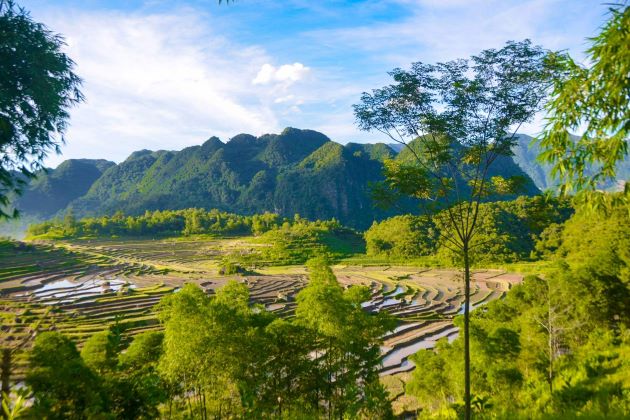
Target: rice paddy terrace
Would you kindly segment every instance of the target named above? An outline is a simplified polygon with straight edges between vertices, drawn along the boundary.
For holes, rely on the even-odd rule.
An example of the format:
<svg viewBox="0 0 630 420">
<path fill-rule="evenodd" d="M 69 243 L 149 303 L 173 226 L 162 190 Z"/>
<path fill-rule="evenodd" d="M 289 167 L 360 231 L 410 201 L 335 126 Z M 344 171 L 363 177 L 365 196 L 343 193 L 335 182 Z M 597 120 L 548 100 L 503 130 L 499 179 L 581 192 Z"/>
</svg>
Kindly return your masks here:
<svg viewBox="0 0 630 420">
<path fill-rule="evenodd" d="M 294 315 L 296 293 L 307 283 L 307 272 L 303 266 L 270 267 L 259 269 L 254 273 L 227 276 L 219 274 L 221 261 L 227 252 L 248 252 L 252 245 L 244 239 L 179 238 L 155 240 L 90 240 L 60 243 L 53 245 L 45 243 L 0 243 L 0 315 L 2 319 L 1 345 L 28 348 L 28 338 L 37 330 L 55 329 L 75 339 L 80 346 L 91 334 L 116 325 L 126 338 L 143 331 L 160 328 L 154 308 L 163 295 L 172 293 L 188 281 L 198 284 L 210 294 L 231 279 L 248 284 L 252 301 L 262 304 L 269 310 L 287 317 Z M 393 375 L 414 369 L 408 357 L 420 349 L 433 347 L 438 339 L 445 337 L 452 339 L 458 334 L 451 320 L 463 310 L 463 285 L 458 271 L 404 266 L 366 266 L 338 265 L 333 268 L 340 283 L 346 287 L 361 284 L 371 288 L 371 299 L 362 305 L 369 311 L 386 311 L 399 318 L 399 325 L 384 337 L 382 376 Z M 471 304 L 472 308 L 503 296 L 512 285 L 521 281 L 521 276 L 497 270 L 481 270 L 474 273 Z M 17 368 L 14 374 L 18 378 L 22 375 L 26 360 L 24 351 L 17 351 L 16 356 Z"/>
</svg>

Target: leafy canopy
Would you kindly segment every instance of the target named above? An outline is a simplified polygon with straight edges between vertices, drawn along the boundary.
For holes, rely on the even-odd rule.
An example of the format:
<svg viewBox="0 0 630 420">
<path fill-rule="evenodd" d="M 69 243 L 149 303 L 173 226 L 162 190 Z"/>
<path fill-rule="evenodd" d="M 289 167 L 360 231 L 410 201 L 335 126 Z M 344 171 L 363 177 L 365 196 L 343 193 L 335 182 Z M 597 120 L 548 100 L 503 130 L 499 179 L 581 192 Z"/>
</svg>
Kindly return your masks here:
<svg viewBox="0 0 630 420">
<path fill-rule="evenodd" d="M 591 45 L 587 52 L 587 58 L 592 64 L 589 68 L 575 62 L 567 55 L 559 56 L 559 63 L 563 69 L 554 82 L 551 98 L 547 105 L 548 117 L 547 125 L 539 139 L 542 152 L 539 157 L 541 161 L 552 165 L 552 174 L 560 180 L 562 193 L 569 193 L 582 190 L 593 191 L 603 182 L 615 178 L 616 164 L 628 155 L 628 135 L 630 128 L 630 50 L 630 6 L 617 5 L 610 9 L 610 18 L 603 27 L 599 35 L 591 39 Z M 569 135 L 570 131 L 583 131 L 582 136 L 576 141 Z"/>
<path fill-rule="evenodd" d="M 461 59 L 433 65 L 419 62 L 413 64 L 410 70 L 395 69 L 390 74 L 396 83 L 362 95 L 361 103 L 355 106 L 355 113 L 360 129 L 381 131 L 393 140 L 406 146 L 407 160 L 385 163 L 386 183 L 377 188 L 376 195 L 392 201 L 404 195 L 422 199 L 426 212 L 431 213 L 438 205 L 448 208 L 457 203 L 467 203 L 449 211 L 453 222 L 454 245 L 459 248 L 472 238 L 479 201 L 489 196 L 509 193 L 522 184 L 522 178 L 489 177 L 489 167 L 502 157 L 510 156 L 519 126 L 530 120 L 541 108 L 551 82 L 549 78 L 557 72 L 558 55 L 533 45 L 528 40 L 520 42 L 508 42 L 503 48 L 486 50 L 468 59 Z"/>
<path fill-rule="evenodd" d="M 19 193 L 24 185 L 24 177 L 31 177 L 35 170 L 42 168 L 42 161 L 50 151 L 58 151 L 69 119 L 69 109 L 84 99 L 80 91 L 81 80 L 73 71 L 74 63 L 62 50 L 64 43 L 63 38 L 47 29 L 45 25 L 35 22 L 25 10 L 16 6 L 12 0 L 0 1 L 0 217 L 15 217 L 18 213 L 5 210 L 13 193 Z"/>
</svg>

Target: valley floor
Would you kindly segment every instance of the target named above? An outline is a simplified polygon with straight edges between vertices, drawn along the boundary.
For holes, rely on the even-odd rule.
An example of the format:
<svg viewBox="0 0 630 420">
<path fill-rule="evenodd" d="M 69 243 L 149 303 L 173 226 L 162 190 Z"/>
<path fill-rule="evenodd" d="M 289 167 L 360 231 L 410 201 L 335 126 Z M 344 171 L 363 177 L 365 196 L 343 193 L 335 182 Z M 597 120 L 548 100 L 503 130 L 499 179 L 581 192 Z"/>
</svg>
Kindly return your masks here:
<svg viewBox="0 0 630 420">
<path fill-rule="evenodd" d="M 12 331 L 3 339 L 18 341 L 27 336 L 32 322 L 40 322 L 40 329 L 55 329 L 73 338 L 80 346 L 92 334 L 112 325 L 119 325 L 127 339 L 141 332 L 160 328 L 154 308 L 162 296 L 174 292 L 185 283 L 197 283 L 209 294 L 232 279 L 248 285 L 252 301 L 282 316 L 293 317 L 296 295 L 308 281 L 305 266 L 280 266 L 260 268 L 254 272 L 232 275 L 220 275 L 221 258 L 228 252 L 245 251 L 253 245 L 245 239 L 178 238 L 165 239 L 86 240 L 56 243 L 3 243 L 0 253 L 0 309 L 4 327 Z M 398 326 L 384 337 L 382 377 L 400 409 L 408 409 L 414 405 L 403 392 L 407 373 L 415 367 L 407 358 L 420 349 L 433 347 L 439 338 L 455 338 L 459 330 L 453 324 L 453 318 L 463 310 L 463 284 L 460 271 L 453 269 L 384 265 L 340 265 L 332 267 L 338 280 L 345 287 L 359 284 L 368 286 L 372 291 L 371 299 L 363 304 L 366 311 L 388 311 L 399 320 Z M 522 276 L 495 269 L 475 271 L 471 298 L 473 308 L 503 296 L 512 286 L 522 281 Z M 15 376 L 19 379 L 24 373 L 26 353 L 18 355 Z"/>
</svg>

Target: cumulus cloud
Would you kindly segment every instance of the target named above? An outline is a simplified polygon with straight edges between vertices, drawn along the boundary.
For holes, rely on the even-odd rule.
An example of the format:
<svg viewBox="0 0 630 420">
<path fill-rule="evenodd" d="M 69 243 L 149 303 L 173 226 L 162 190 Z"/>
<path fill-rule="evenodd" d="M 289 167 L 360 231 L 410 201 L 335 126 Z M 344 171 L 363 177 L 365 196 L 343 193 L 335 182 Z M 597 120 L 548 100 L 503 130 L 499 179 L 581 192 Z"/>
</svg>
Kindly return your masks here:
<svg viewBox="0 0 630 420">
<path fill-rule="evenodd" d="M 108 11 L 92 8 L 82 10 L 53 5 L 34 11 L 38 20 L 67 37 L 69 55 L 77 62 L 77 71 L 83 78 L 87 102 L 74 109 L 63 155 L 53 157 L 46 163 L 52 166 L 67 158 L 98 157 L 120 161 L 137 149 L 177 149 L 199 143 L 211 135 L 217 135 L 225 140 L 240 132 L 259 134 L 278 131 L 287 126 L 318 129 L 338 141 L 376 139 L 374 134 L 359 132 L 355 125 L 351 105 L 359 100 L 360 92 L 392 82 L 386 72 L 397 66 L 406 67 L 414 61 L 432 62 L 467 56 L 484 48 L 501 46 L 507 39 L 531 38 L 549 48 L 569 48 L 572 53 L 583 50 L 583 37 L 593 34 L 599 15 L 589 3 L 570 0 L 527 0 L 516 2 L 497 0 L 388 0 L 365 3 L 377 8 L 402 8 L 409 12 L 392 19 L 349 19 L 339 25 L 301 27 L 277 37 L 239 36 L 239 28 L 230 30 L 230 21 L 208 9 L 142 8 L 135 11 Z M 312 13 L 334 17 L 335 11 L 315 3 L 299 0 Z M 522 130 L 535 133 L 540 125 L 539 119 Z M 255 28 L 258 21 L 242 23 L 240 14 L 237 20 L 247 28 Z M 225 8 L 220 10 L 237 13 L 242 8 Z M 259 7 L 256 3 L 254 16 L 260 19 Z"/>
<path fill-rule="evenodd" d="M 296 62 L 297 63 L 281 65 L 277 68 L 270 64 L 266 63 L 262 65 L 256 76 L 251 82 L 255 85 L 266 85 L 274 83 L 279 83 L 285 86 L 288 86 L 296 82 L 305 78 L 310 73 L 310 68 L 303 65 L 302 63 Z"/>
<path fill-rule="evenodd" d="M 67 51 L 77 64 L 76 72 L 83 78 L 87 102 L 73 110 L 63 157 L 50 157 L 48 164 L 53 165 L 66 158 L 97 157 L 121 160 L 137 149 L 176 149 L 200 143 L 211 135 L 217 135 L 225 140 L 239 132 L 259 134 L 280 129 L 271 98 L 266 98 L 266 92 L 254 90 L 247 84 L 270 57 L 259 47 L 237 45 L 212 32 L 204 16 L 194 13 L 138 15 L 109 12 L 75 12 L 44 17 L 53 30 L 64 34 L 68 45 Z M 277 69 L 273 77 L 282 81 L 292 81 L 306 70 L 300 65 Z"/>
</svg>

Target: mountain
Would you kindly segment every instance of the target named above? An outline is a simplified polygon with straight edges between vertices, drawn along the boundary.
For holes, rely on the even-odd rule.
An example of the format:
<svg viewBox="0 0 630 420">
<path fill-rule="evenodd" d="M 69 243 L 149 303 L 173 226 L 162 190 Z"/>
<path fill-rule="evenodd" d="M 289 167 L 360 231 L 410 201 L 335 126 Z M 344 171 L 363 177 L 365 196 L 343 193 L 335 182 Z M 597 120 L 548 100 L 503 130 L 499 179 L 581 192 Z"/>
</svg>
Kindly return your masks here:
<svg viewBox="0 0 630 420">
<path fill-rule="evenodd" d="M 114 213 L 118 211 L 128 214 L 141 214 L 146 210 L 187 208 L 192 207 L 214 208 L 235 213 L 248 214 L 268 211 L 291 217 L 296 213 L 310 219 L 325 219 L 336 218 L 345 224 L 359 228 L 366 228 L 374 221 L 393 215 L 394 211 L 385 211 L 375 208 L 370 193 L 370 183 L 382 180 L 382 162 L 389 158 L 404 159 L 405 151 L 399 154 L 390 145 L 349 143 L 344 146 L 315 131 L 288 128 L 279 134 L 268 134 L 258 137 L 246 134 L 239 134 L 226 143 L 213 136 L 201 145 L 186 148 L 180 151 L 136 151 L 120 164 L 104 163 L 98 168 L 92 162 L 93 172 L 90 177 L 78 174 L 72 178 L 77 185 L 59 192 L 63 196 L 53 204 L 45 206 L 47 214 L 65 207 L 72 208 L 76 216 L 91 216 Z M 59 171 L 66 178 L 69 173 L 66 165 L 75 168 L 83 161 L 66 161 L 46 176 L 46 180 L 39 179 L 30 188 L 35 191 L 44 190 L 54 196 L 54 187 L 63 188 L 50 180 Z M 509 157 L 494 164 L 491 175 L 525 175 Z M 29 191 L 18 203 L 26 214 L 35 207 L 35 195 Z M 417 212 L 417 204 L 408 200 L 403 209 L 408 212 Z M 539 192 L 530 179 L 525 193 L 532 195 Z M 48 183 L 49 189 L 40 188 L 41 183 Z"/>
<path fill-rule="evenodd" d="M 540 150 L 537 144 L 532 143 L 532 137 L 525 135 L 518 135 L 516 144 L 512 147 L 513 159 L 530 177 L 539 189 L 544 190 L 555 188 L 556 184 L 551 176 L 551 166 L 546 164 L 541 164 L 536 160 Z"/>
<path fill-rule="evenodd" d="M 19 210 L 25 214 L 39 218 L 47 218 L 66 208 L 70 202 L 86 194 L 92 185 L 109 167 L 116 166 L 114 162 L 103 160 L 81 159 L 71 159 L 63 162 L 56 169 L 46 169 L 39 172 L 36 177 L 29 185 L 23 195 L 18 198 L 14 204 Z"/>
<path fill-rule="evenodd" d="M 280 134 L 269 134 L 258 137 L 240 133 L 225 144 L 214 136 L 199 146 L 189 147 L 177 152 L 163 151 L 152 152 L 146 150 L 135 152 L 119 165 L 109 168 L 84 196 L 71 203 L 76 215 L 111 214 L 119 210 L 136 215 L 148 209 L 171 209 L 191 207 L 215 208 L 236 213 L 257 213 L 268 211 L 292 217 L 296 213 L 311 219 L 328 219 L 334 217 L 357 226 L 367 226 L 374 220 L 389 214 L 374 208 L 369 195 L 368 184 L 381 179 L 381 162 L 386 156 L 393 157 L 395 153 L 385 145 L 363 145 L 355 144 L 345 147 L 316 131 L 287 128 Z"/>
<path fill-rule="evenodd" d="M 512 149 L 514 154 L 513 159 L 534 182 L 540 190 L 555 189 L 558 184 L 551 175 L 551 166 L 547 164 L 542 164 L 537 161 L 537 157 L 540 153 L 540 149 L 537 143 L 532 142 L 533 138 L 526 135 L 519 135 L 516 143 Z M 609 189 L 613 189 L 618 188 L 619 183 L 630 179 L 630 158 L 627 158 L 617 165 L 617 179 L 606 183 L 602 188 Z M 576 136 L 572 136 L 573 140 L 580 139 Z"/>
<path fill-rule="evenodd" d="M 399 143 L 388 143 L 387 145 L 393 150 L 397 153 L 399 153 L 405 147 L 403 144 Z"/>
</svg>

